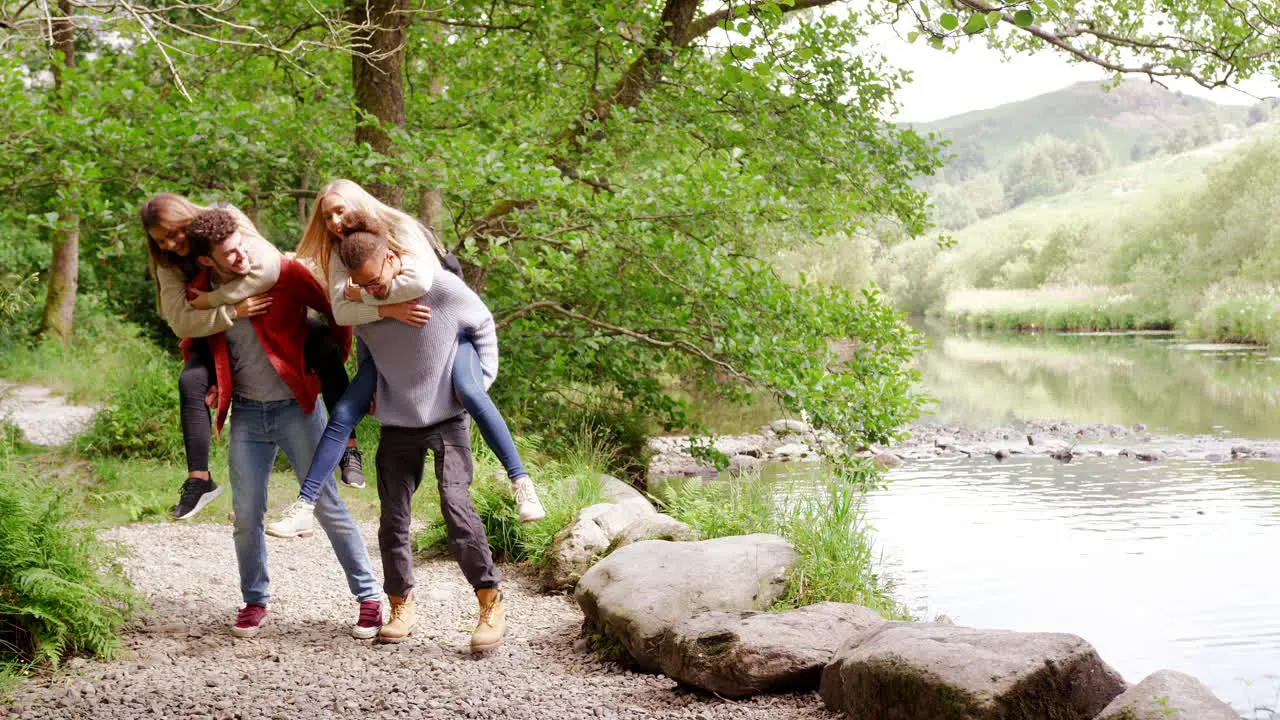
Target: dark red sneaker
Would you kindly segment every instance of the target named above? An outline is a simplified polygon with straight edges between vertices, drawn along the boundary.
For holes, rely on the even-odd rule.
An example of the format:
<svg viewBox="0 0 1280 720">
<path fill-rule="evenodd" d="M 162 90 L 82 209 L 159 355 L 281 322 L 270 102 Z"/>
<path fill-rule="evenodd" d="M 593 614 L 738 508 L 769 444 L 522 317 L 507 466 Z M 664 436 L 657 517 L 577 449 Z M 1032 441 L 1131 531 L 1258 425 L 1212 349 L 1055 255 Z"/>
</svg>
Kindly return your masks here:
<svg viewBox="0 0 1280 720">
<path fill-rule="evenodd" d="M 264 605 L 248 604 L 239 611 L 235 624 L 231 629 L 232 634 L 237 637 L 244 638 L 252 637 L 259 633 L 266 621 L 268 613 L 267 609 Z"/>
<path fill-rule="evenodd" d="M 361 602 L 358 621 L 351 629 L 352 636 L 357 639 L 370 639 L 376 636 L 383 623 L 382 602 L 374 600 Z"/>
</svg>

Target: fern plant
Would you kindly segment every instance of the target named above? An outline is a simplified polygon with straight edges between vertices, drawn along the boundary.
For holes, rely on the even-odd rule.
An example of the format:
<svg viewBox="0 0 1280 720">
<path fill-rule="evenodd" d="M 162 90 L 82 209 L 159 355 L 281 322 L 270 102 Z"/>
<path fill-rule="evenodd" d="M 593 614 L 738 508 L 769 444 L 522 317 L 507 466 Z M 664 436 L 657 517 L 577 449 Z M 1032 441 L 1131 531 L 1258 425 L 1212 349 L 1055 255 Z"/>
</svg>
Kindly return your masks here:
<svg viewBox="0 0 1280 720">
<path fill-rule="evenodd" d="M 117 550 L 96 540 L 91 530 L 70 524 L 63 494 L 15 476 L 6 457 L 0 456 L 0 663 L 35 663 L 55 666 L 70 653 L 111 657 L 120 651 L 119 634 L 136 608 L 136 595 L 118 570 L 110 565 Z"/>
</svg>

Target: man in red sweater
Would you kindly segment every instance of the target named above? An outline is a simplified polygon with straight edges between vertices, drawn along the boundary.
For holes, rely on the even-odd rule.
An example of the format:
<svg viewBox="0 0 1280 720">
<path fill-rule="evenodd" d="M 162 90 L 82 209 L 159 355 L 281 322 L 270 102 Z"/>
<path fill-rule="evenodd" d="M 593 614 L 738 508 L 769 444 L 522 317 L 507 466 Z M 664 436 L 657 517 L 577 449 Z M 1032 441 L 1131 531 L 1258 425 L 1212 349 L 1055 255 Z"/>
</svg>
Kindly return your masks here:
<svg viewBox="0 0 1280 720">
<path fill-rule="evenodd" d="M 284 257 L 279 280 L 265 295 L 270 301 L 265 313 L 236 319 L 229 331 L 208 338 L 217 376 L 218 410 L 216 427 L 220 430 L 230 408 L 234 408 L 229 445 L 229 474 L 234 515 L 234 539 L 244 605 L 231 631 L 237 638 L 256 635 L 266 620 L 269 588 L 264 527 L 269 476 L 278 450 L 283 450 L 301 483 L 326 425 L 324 406 L 316 406 L 320 380 L 306 368 L 303 348 L 308 333 L 307 308 L 323 313 L 343 349 L 350 350 L 350 329 L 337 326 L 324 290 L 303 265 Z M 350 629 L 354 638 L 373 638 L 382 624 L 381 594 L 361 534 L 337 493 L 336 483 L 329 477 L 315 503 L 316 518 L 328 536 L 353 594 L 360 603 L 358 622 Z M 200 213 L 185 231 L 191 252 L 205 269 L 192 281 L 189 290 L 207 290 L 249 270 L 251 262 L 233 216 L 217 209 Z"/>
</svg>

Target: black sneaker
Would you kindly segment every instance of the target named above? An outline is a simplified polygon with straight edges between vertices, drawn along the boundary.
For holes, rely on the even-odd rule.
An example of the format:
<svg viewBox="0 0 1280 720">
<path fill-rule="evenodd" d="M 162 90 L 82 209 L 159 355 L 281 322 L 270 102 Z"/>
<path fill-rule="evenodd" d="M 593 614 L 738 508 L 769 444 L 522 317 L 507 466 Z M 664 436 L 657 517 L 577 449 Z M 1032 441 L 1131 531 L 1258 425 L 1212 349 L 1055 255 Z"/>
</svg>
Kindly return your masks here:
<svg viewBox="0 0 1280 720">
<path fill-rule="evenodd" d="M 362 468 L 362 455 L 358 448 L 347 447 L 339 463 L 341 481 L 345 486 L 358 489 L 366 487 L 366 483 Z"/>
<path fill-rule="evenodd" d="M 210 480 L 188 477 L 183 484 L 180 499 L 177 505 L 173 508 L 172 517 L 177 520 L 189 519 L 222 494 L 223 489 Z"/>
</svg>

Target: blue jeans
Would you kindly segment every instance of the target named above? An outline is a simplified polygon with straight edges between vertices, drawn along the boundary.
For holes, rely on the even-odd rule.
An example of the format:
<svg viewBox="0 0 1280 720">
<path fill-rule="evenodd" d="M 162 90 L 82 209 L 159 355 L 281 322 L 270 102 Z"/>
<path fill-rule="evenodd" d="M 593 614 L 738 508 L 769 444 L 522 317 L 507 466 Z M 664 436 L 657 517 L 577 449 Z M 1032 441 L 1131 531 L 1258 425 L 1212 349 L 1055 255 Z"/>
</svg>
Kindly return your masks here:
<svg viewBox="0 0 1280 720">
<path fill-rule="evenodd" d="M 229 446 L 229 477 L 234 515 L 234 541 L 239 569 L 243 603 L 265 605 L 270 597 L 264 522 L 267 507 L 269 478 L 277 451 L 283 450 L 296 474 L 310 461 L 324 430 L 325 416 L 322 405 L 309 415 L 293 400 L 262 402 L 235 398 L 233 406 Z M 338 495 L 335 481 L 331 478 L 319 488 L 315 510 L 318 522 L 327 535 L 347 578 L 349 588 L 359 601 L 376 600 L 382 595 L 379 584 L 373 573 L 367 550 L 356 524 Z"/>
<path fill-rule="evenodd" d="M 332 484 L 333 475 L 354 429 L 367 413 L 377 387 L 377 372 L 373 358 L 367 358 L 359 366 L 356 374 L 336 405 L 302 486 L 300 498 L 314 503 L 318 492 L 327 480 Z M 452 373 L 454 390 L 486 442 L 513 480 L 527 475 L 513 438 L 500 412 L 487 393 L 478 355 L 469 339 L 461 335 Z"/>
</svg>

